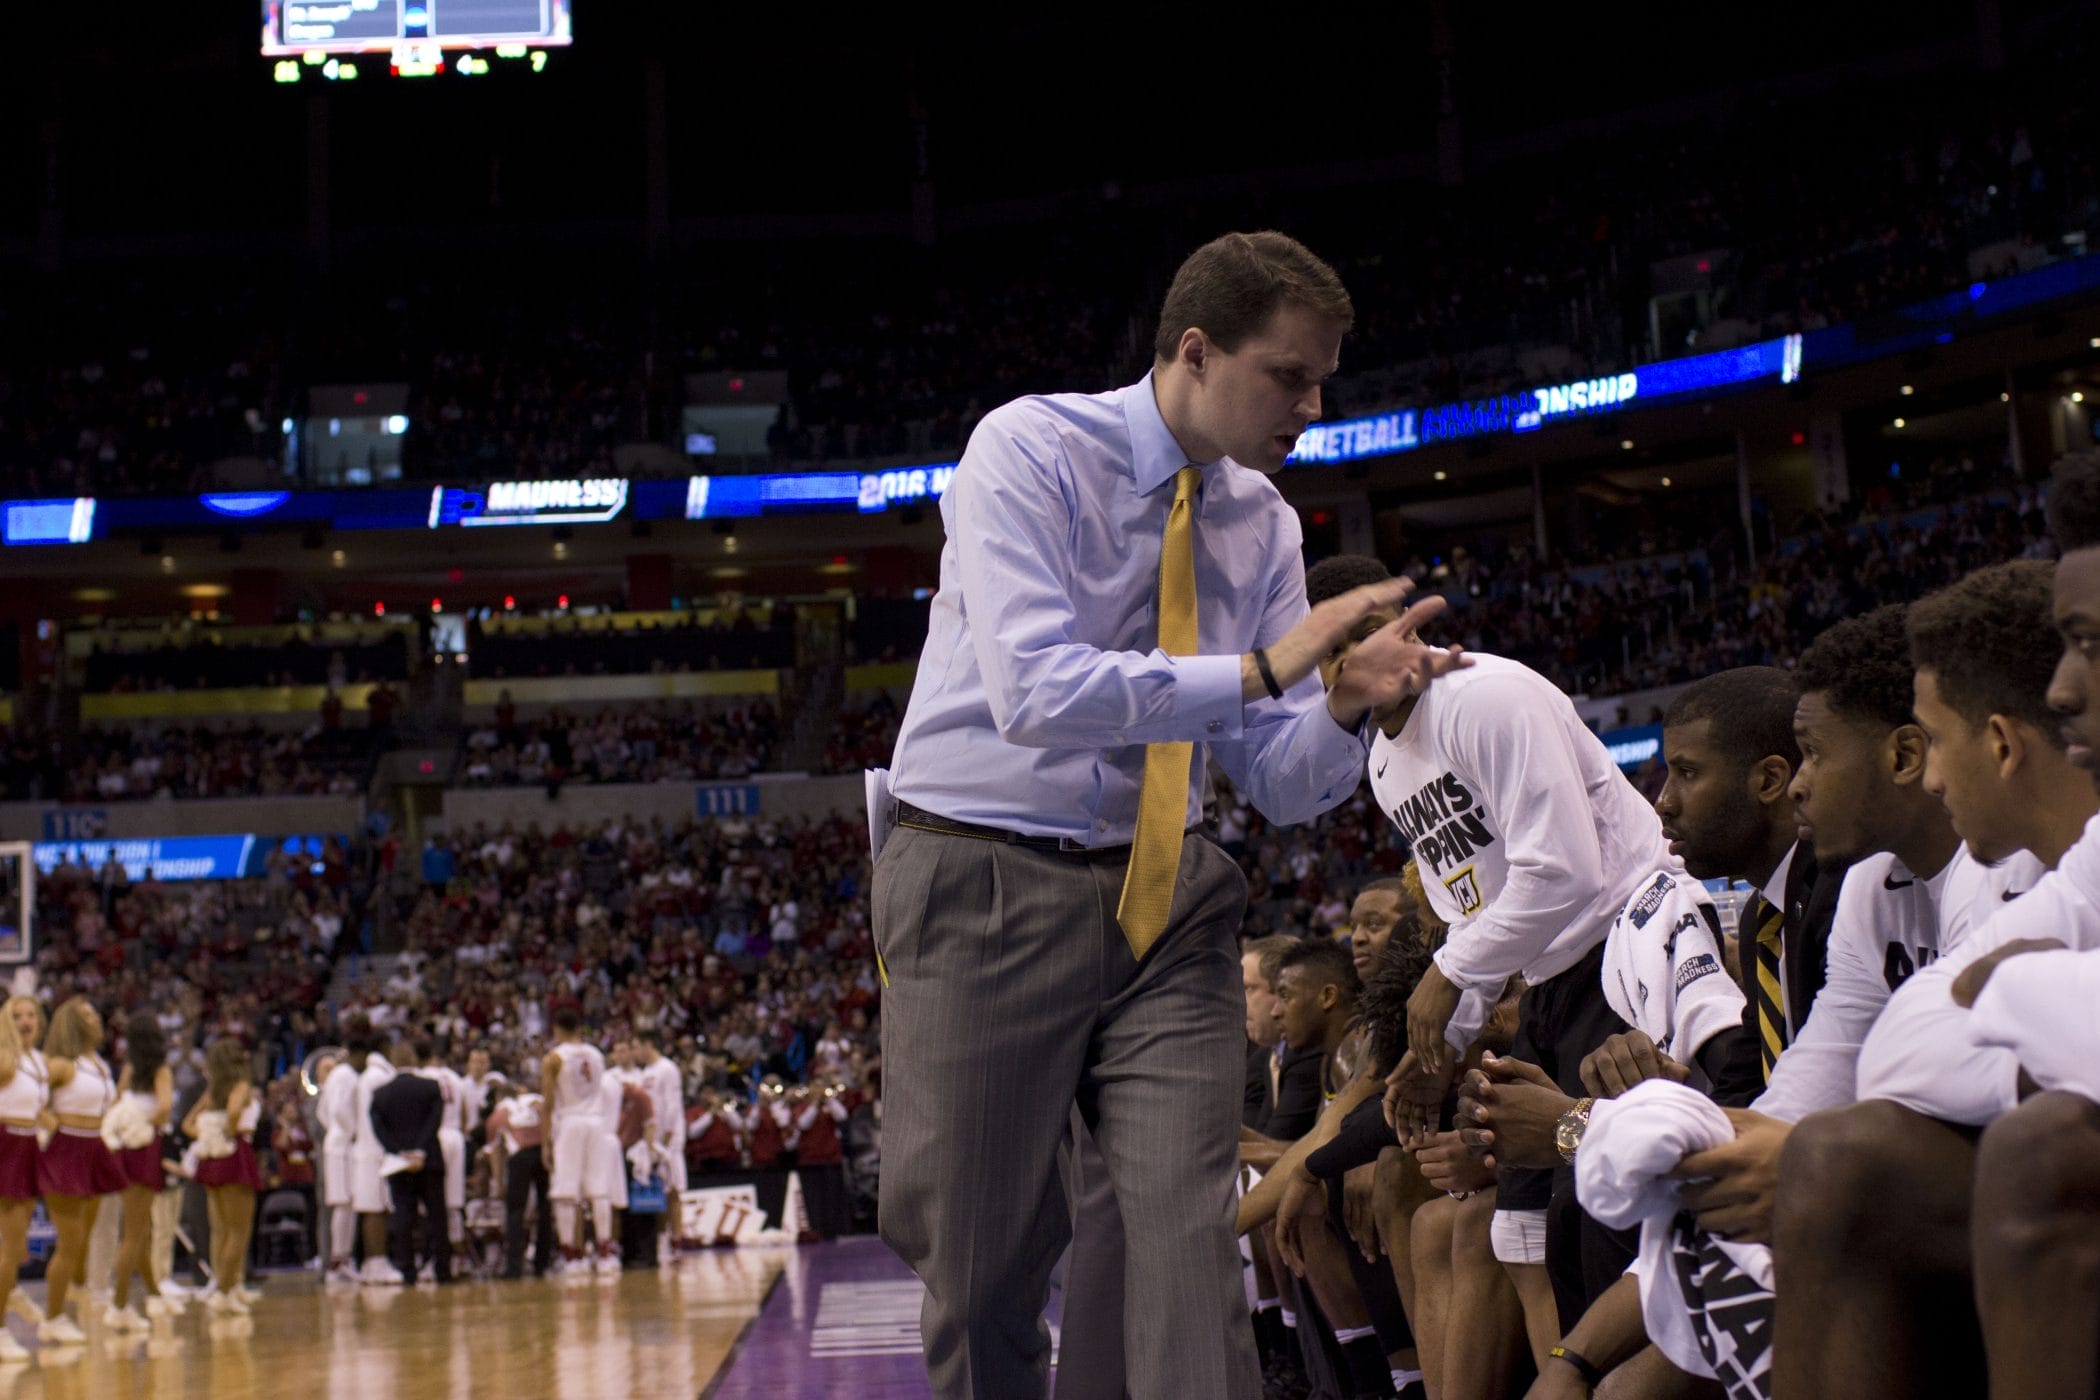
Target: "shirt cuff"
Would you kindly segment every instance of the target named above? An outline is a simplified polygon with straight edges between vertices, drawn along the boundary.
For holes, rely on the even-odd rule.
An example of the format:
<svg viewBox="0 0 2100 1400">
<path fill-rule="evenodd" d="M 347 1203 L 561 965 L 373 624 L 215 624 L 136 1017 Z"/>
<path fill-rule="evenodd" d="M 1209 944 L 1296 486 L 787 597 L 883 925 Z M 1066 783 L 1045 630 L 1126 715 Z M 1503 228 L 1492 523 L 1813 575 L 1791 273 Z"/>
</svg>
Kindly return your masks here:
<svg viewBox="0 0 2100 1400">
<path fill-rule="evenodd" d="M 1176 712 L 1178 720 L 1189 722 L 1176 727 L 1198 742 L 1234 740 L 1242 736 L 1244 717 L 1240 658 L 1236 655 L 1208 655 L 1171 658 L 1175 679 Z"/>
<path fill-rule="evenodd" d="M 1433 961 L 1449 982 L 1463 991 L 1476 992 L 1491 999 L 1499 997 L 1507 980 L 1506 976 L 1483 979 L 1461 971 L 1457 966 L 1457 955 L 1446 935 L 1448 940 L 1431 955 Z"/>
</svg>

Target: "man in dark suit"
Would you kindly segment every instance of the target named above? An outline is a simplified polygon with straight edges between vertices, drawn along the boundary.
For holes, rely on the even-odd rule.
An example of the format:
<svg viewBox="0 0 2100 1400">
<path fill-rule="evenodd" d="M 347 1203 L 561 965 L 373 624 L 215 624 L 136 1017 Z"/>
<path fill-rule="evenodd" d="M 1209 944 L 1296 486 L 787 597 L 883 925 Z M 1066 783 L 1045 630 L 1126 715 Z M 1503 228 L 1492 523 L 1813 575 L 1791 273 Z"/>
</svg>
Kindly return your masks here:
<svg viewBox="0 0 2100 1400">
<path fill-rule="evenodd" d="M 436 1280 L 442 1284 L 451 1282 L 451 1255 L 445 1216 L 444 1168 L 439 1139 L 444 1103 L 438 1082 L 417 1074 L 400 1074 L 373 1093 L 370 1111 L 375 1138 L 386 1153 L 407 1158 L 411 1165 L 387 1178 L 394 1208 L 393 1245 L 396 1265 L 405 1283 L 414 1283 L 417 1272 L 416 1225 L 420 1206 L 427 1238 L 427 1253 L 433 1261 Z M 428 1037 L 397 1049 L 395 1061 L 406 1064 L 424 1064 L 434 1051 Z"/>
<path fill-rule="evenodd" d="M 1825 980 L 1829 932 L 1845 870 L 1819 868 L 1812 846 L 1801 840 L 1789 785 L 1801 759 L 1792 728 L 1798 688 L 1787 673 L 1771 667 L 1742 667 L 1719 673 L 1687 687 L 1665 712 L 1663 747 L 1668 777 L 1655 803 L 1672 850 L 1695 878 L 1743 881 L 1756 889 L 1738 920 L 1739 979 L 1747 997 L 1743 1025 L 1757 1062 L 1714 1087 L 1714 1097 L 1725 1106 L 1744 1106 L 1761 1091 L 1779 1054 L 1800 1030 Z"/>
</svg>

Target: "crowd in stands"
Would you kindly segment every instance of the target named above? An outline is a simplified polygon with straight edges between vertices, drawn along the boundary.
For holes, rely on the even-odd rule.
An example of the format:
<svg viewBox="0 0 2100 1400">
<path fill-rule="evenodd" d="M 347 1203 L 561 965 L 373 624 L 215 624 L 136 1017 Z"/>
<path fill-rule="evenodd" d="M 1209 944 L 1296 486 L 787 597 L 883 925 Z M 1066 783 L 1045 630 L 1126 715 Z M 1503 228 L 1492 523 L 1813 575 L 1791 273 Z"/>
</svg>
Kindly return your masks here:
<svg viewBox="0 0 2100 1400">
<path fill-rule="evenodd" d="M 238 881 L 162 881 L 146 870 L 134 881 L 114 859 L 99 869 L 68 863 L 39 878 L 36 964 L 41 982 L 60 999 L 79 992 L 122 1012 L 155 1008 L 168 1032 L 178 1080 L 188 1071 L 174 1050 L 196 1051 L 194 1070 L 201 1076 L 203 1045 L 226 1034 L 246 1040 L 272 1075 L 294 1068 L 333 1032 L 333 1013 L 323 999 L 334 960 L 360 940 L 370 878 L 353 852 L 331 837 L 318 860 L 271 851 L 261 879 Z"/>
<path fill-rule="evenodd" d="M 556 708 L 537 721 L 520 721 L 506 691 L 490 721 L 467 729 L 457 779 L 463 786 L 486 787 L 699 780 L 745 777 L 771 767 L 780 737 L 779 713 L 770 699 L 668 702 L 605 709 L 583 718 Z"/>
<path fill-rule="evenodd" d="M 714 609 L 710 614 L 690 613 L 673 626 L 647 622 L 622 630 L 585 629 L 581 617 L 553 618 L 544 630 L 514 631 L 470 619 L 467 627 L 471 673 L 482 678 L 661 673 L 756 669 L 784 669 L 795 665 L 795 629 L 793 608 L 783 604 L 763 615 L 741 607 Z"/>
<path fill-rule="evenodd" d="M 406 955 L 387 979 L 359 978 L 340 1012 L 363 1010 L 378 1026 L 433 1023 L 445 1037 L 489 1050 L 499 1063 L 538 1050 L 555 1003 L 568 1002 L 609 1036 L 653 1028 L 688 1074 L 688 1088 L 745 1089 L 767 1074 L 792 1082 L 865 1084 L 880 1067 L 872 1030 L 879 1005 L 864 900 L 868 865 L 862 824 L 836 815 L 824 821 L 695 821 L 676 826 L 617 820 L 585 829 L 475 829 L 435 839 L 423 855 L 420 888 L 405 902 Z"/>
<path fill-rule="evenodd" d="M 265 878 L 237 882 L 130 879 L 121 865 L 63 865 L 39 881 L 37 974 L 54 1001 L 83 993 L 112 1017 L 155 1008 L 168 1034 L 178 1100 L 202 1084 L 204 1045 L 227 1034 L 247 1042 L 277 1111 L 303 1106 L 296 1076 L 311 1052 L 340 1043 L 342 1018 L 362 1011 L 386 1037 L 429 1028 L 448 1057 L 484 1050 L 498 1067 L 524 1065 L 546 1048 L 553 1009 L 571 1003 L 610 1038 L 653 1029 L 684 1073 L 689 1102 L 704 1089 L 747 1100 L 765 1079 L 866 1093 L 879 1086 L 878 997 L 863 899 L 869 872 L 861 823 L 838 816 L 819 822 L 607 823 L 587 829 L 476 829 L 430 843 L 418 874 L 389 887 L 382 854 L 329 841 L 319 859 L 270 852 Z M 368 918 L 386 900 L 395 898 L 406 951 L 382 973 L 370 970 Z"/>
<path fill-rule="evenodd" d="M 827 773 L 850 773 L 886 765 L 896 741 L 908 693 L 897 694 L 884 690 L 848 695 L 835 716 L 825 749 L 823 771 Z"/>
<path fill-rule="evenodd" d="M 358 797 L 366 791 L 385 736 L 378 730 L 315 726 L 300 730 L 270 730 L 253 723 L 243 726 L 229 720 L 214 726 L 89 726 L 79 737 L 76 760 L 65 769 L 66 785 L 58 795 L 69 801 L 100 802 L 162 797 L 186 798 L 332 795 Z"/>
<path fill-rule="evenodd" d="M 268 686 L 331 686 L 404 679 L 408 675 L 412 640 L 405 629 L 397 629 L 378 641 L 337 645 L 316 644 L 298 635 L 276 645 L 224 644 L 213 638 L 182 642 L 168 641 L 148 647 L 99 646 L 84 661 L 84 686 L 91 693 L 118 693 Z"/>
<path fill-rule="evenodd" d="M 2047 548 L 2036 489 L 1955 463 L 1922 476 L 1913 491 L 1878 490 L 1846 511 L 1815 514 L 1763 552 L 1753 568 L 1743 565 L 1740 535 L 1725 523 L 1697 549 L 1578 568 L 1543 564 L 1528 547 L 1488 539 L 1427 558 L 1419 551 L 1396 565 L 1422 588 L 1448 597 L 1452 608 L 1436 627 L 1436 640 L 1523 661 L 1573 695 L 1612 696 L 1680 684 L 1728 667 L 1759 664 L 1789 666 L 1828 624 L 1883 603 L 1913 600 L 1988 562 L 2042 555 Z M 902 694 L 850 697 L 838 713 L 826 747 L 825 772 L 848 772 L 887 763 L 902 715 Z M 1624 723 L 1645 723 L 1652 715 L 1626 715 Z"/>
</svg>

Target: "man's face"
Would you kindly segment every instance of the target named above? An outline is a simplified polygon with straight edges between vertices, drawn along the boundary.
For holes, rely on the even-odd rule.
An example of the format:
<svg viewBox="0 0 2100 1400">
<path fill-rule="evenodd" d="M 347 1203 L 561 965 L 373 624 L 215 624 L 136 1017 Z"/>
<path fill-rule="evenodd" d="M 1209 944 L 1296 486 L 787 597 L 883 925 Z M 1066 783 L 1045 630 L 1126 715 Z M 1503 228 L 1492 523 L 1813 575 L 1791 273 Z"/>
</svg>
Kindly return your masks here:
<svg viewBox="0 0 2100 1400">
<path fill-rule="evenodd" d="M 1281 1034 L 1276 1017 L 1276 1001 L 1273 989 L 1261 974 L 1259 954 L 1247 953 L 1242 956 L 1243 984 L 1246 1032 L 1251 1042 L 1266 1046 L 1273 1046 Z"/>
<path fill-rule="evenodd" d="M 1332 999 L 1332 988 L 1315 986 L 1315 979 L 1305 966 L 1300 965 L 1283 969 L 1278 978 L 1277 995 L 1278 1012 L 1283 1038 L 1291 1049 L 1300 1051 L 1318 1047 L 1324 1043 L 1327 1026 L 1327 1008 Z"/>
<path fill-rule="evenodd" d="M 1766 821 L 1764 810 L 1753 789 L 1755 771 L 1729 759 L 1714 741 L 1710 719 L 1700 719 L 1666 728 L 1662 737 L 1667 779 L 1654 804 L 1667 840 L 1690 874 L 1699 879 L 1734 877 L 1757 867 L 1765 852 Z"/>
<path fill-rule="evenodd" d="M 2023 847 L 2016 832 L 2008 830 L 2011 805 L 1999 763 L 1991 724 L 1973 726 L 1967 718 L 1944 703 L 1934 670 L 1919 670 L 1914 677 L 1914 715 L 1928 738 L 1923 777 L 1924 790 L 1941 801 L 1958 835 L 1969 844 L 1973 856 L 1987 864 L 2002 861 Z"/>
<path fill-rule="evenodd" d="M 1368 981 L 1375 961 L 1383 953 L 1402 917 L 1403 902 L 1398 892 L 1390 890 L 1373 890 L 1360 893 L 1352 904 L 1348 931 L 1353 960 L 1360 980 Z"/>
<path fill-rule="evenodd" d="M 1336 370 L 1343 327 L 1303 307 L 1285 303 L 1271 317 L 1269 323 L 1230 353 L 1207 341 L 1195 402 L 1196 428 L 1201 437 L 1244 466 L 1269 474 L 1279 472 L 1303 428 L 1321 416 L 1321 381 Z"/>
<path fill-rule="evenodd" d="M 476 1050 L 470 1053 L 468 1064 L 470 1076 L 478 1079 L 485 1076 L 489 1072 L 490 1064 L 489 1057 L 486 1051 Z"/>
<path fill-rule="evenodd" d="M 2072 551 L 2061 558 L 2053 576 L 2053 616 L 2064 643 L 2063 653 L 2048 690 L 2047 703 L 2063 718 L 2061 729 L 2069 761 L 2100 778 L 2100 632 L 2100 546 Z"/>
<path fill-rule="evenodd" d="M 1797 704 L 1794 732 L 1803 757 L 1790 789 L 1797 806 L 1797 819 L 1804 836 L 1810 840 L 1819 862 L 1833 864 L 1856 860 L 1883 848 L 1874 809 L 1891 794 L 1883 753 L 1888 737 L 1832 709 L 1821 691 L 1805 694 Z"/>
<path fill-rule="evenodd" d="M 1324 687 L 1331 690 L 1342 671 L 1344 664 L 1357 645 L 1397 619 L 1398 612 L 1391 608 L 1381 608 L 1368 613 L 1344 639 L 1318 663 L 1319 673 Z"/>
</svg>

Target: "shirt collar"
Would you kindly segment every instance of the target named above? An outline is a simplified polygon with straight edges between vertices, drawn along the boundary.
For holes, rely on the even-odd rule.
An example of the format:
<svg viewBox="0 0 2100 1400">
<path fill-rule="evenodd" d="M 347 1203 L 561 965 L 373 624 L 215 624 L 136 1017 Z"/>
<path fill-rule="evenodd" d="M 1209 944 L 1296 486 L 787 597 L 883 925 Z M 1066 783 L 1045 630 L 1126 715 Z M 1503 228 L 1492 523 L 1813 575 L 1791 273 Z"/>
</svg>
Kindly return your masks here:
<svg viewBox="0 0 2100 1400">
<path fill-rule="evenodd" d="M 1793 861 L 1800 848 L 1798 839 L 1788 850 L 1760 892 L 1767 904 L 1782 911 L 1783 917 L 1786 909 L 1786 891 Z"/>
<path fill-rule="evenodd" d="M 1192 463 L 1165 422 L 1157 403 L 1153 373 L 1149 370 L 1141 380 L 1124 391 L 1124 411 L 1132 448 L 1132 470 L 1137 494 L 1146 495 L 1172 480 L 1181 467 L 1192 465 L 1207 467 L 1212 464 Z"/>
</svg>

